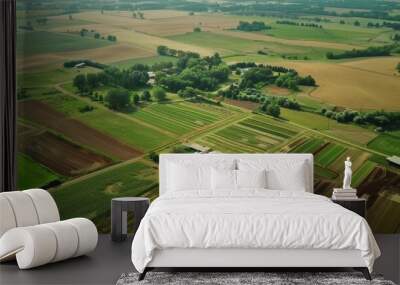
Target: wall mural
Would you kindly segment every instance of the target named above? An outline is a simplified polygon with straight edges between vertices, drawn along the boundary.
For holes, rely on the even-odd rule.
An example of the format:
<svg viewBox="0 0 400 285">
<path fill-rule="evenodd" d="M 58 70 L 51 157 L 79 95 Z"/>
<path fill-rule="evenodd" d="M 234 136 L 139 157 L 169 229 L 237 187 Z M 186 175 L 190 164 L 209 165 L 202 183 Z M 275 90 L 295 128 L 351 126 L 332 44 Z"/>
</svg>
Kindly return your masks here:
<svg viewBox="0 0 400 285">
<path fill-rule="evenodd" d="M 343 160 L 351 156 L 353 172 L 353 185 L 361 196 L 368 197 L 368 220 L 374 232 L 387 233 L 400 232 L 400 44 L 400 2 L 350 1 L 299 0 L 264 3 L 249 2 L 245 5 L 235 0 L 192 2 L 177 0 L 135 1 L 111 0 L 74 1 L 46 0 L 28 1 L 18 0 L 17 64 L 18 74 L 18 139 L 19 189 L 41 187 L 49 190 L 57 201 L 63 218 L 80 216 L 91 218 L 102 232 L 110 231 L 110 199 L 119 196 L 144 196 L 155 198 L 158 194 L 158 153 L 206 152 L 213 151 L 232 153 L 290 152 L 313 153 L 315 158 L 315 193 L 331 196 L 332 188 L 341 186 L 343 178 Z"/>
</svg>

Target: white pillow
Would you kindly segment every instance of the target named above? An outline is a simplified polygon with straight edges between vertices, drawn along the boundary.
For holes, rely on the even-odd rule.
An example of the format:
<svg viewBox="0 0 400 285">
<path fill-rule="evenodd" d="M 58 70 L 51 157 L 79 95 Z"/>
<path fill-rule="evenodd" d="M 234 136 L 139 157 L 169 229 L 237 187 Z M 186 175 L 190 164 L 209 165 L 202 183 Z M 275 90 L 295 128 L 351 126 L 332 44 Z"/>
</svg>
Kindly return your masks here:
<svg viewBox="0 0 400 285">
<path fill-rule="evenodd" d="M 211 188 L 210 182 L 211 168 L 206 166 L 205 167 L 197 166 L 192 166 L 188 167 L 184 165 L 172 163 L 169 166 L 169 175 L 168 179 L 169 183 L 169 189 L 172 191 L 177 191 L 202 190 Z"/>
<path fill-rule="evenodd" d="M 306 165 L 305 161 L 295 161 L 291 159 L 238 159 L 238 170 L 255 170 L 266 169 L 267 173 L 267 188 L 275 190 L 302 191 L 306 192 L 308 180 L 306 176 Z"/>
<path fill-rule="evenodd" d="M 246 188 L 267 188 L 267 173 L 265 169 L 261 170 L 236 170 L 237 189 Z"/>
<path fill-rule="evenodd" d="M 236 189 L 236 170 L 226 169 L 220 169 L 212 168 L 211 173 L 211 186 L 212 190 L 216 191 L 221 190 L 226 190 L 231 191 Z"/>
<path fill-rule="evenodd" d="M 216 158 L 211 157 L 206 154 L 199 154 L 195 160 L 186 158 L 179 158 L 168 161 L 166 166 L 167 176 L 166 187 L 167 185 L 167 191 L 202 190 L 211 190 L 211 168 L 220 169 L 235 169 L 236 165 L 236 160 L 232 159 Z"/>
</svg>

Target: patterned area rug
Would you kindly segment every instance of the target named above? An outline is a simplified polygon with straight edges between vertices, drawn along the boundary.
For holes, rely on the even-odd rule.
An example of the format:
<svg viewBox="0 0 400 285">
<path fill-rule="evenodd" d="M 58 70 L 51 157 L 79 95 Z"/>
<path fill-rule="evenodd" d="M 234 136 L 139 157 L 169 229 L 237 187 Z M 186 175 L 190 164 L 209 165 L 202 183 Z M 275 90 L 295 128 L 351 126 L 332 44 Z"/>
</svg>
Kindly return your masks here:
<svg viewBox="0 0 400 285">
<path fill-rule="evenodd" d="M 166 284 L 173 285 L 197 284 L 228 285 L 245 285 L 249 284 L 284 285 L 313 284 L 322 285 L 356 285 L 360 284 L 377 285 L 396 285 L 392 281 L 384 280 L 382 276 L 372 275 L 373 281 L 366 280 L 360 272 L 320 272 L 316 273 L 310 272 L 148 272 L 144 280 L 138 282 L 138 273 L 134 273 L 122 274 L 116 285 L 140 285 L 153 284 L 162 285 Z"/>
</svg>

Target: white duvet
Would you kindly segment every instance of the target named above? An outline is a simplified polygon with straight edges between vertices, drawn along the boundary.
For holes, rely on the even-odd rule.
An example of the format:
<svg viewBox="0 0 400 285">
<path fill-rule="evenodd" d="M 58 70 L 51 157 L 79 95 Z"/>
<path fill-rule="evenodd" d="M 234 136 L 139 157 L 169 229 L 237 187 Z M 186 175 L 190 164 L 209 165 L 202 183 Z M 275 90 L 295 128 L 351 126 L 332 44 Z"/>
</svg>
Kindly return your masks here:
<svg viewBox="0 0 400 285">
<path fill-rule="evenodd" d="M 294 191 L 260 190 L 252 189 L 247 191 L 221 192 L 217 196 L 204 193 L 200 194 L 196 191 L 188 191 L 166 194 L 156 199 L 151 205 L 142 221 L 134 238 L 132 246 L 132 261 L 136 269 L 141 273 L 151 260 L 155 249 L 176 248 L 251 248 L 330 249 L 359 249 L 367 266 L 371 272 L 374 261 L 381 254 L 368 224 L 364 218 L 332 202 L 326 197 L 309 193 Z"/>
</svg>

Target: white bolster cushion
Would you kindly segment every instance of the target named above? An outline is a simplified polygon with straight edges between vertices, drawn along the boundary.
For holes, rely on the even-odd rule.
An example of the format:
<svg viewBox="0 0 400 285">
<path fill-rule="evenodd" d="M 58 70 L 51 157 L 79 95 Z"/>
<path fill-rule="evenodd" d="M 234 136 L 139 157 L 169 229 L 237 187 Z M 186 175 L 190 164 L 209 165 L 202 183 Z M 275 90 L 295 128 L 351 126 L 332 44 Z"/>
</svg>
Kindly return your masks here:
<svg viewBox="0 0 400 285">
<path fill-rule="evenodd" d="M 59 221 L 60 218 L 57 206 L 54 200 L 48 191 L 40 189 L 29 189 L 22 192 L 28 194 L 32 200 L 35 206 L 39 221 L 39 224 L 49 223 Z"/>
<path fill-rule="evenodd" d="M 57 243 L 55 236 L 52 230 L 42 225 L 35 225 L 37 226 L 21 227 L 15 228 L 8 231 L 0 238 L 0 261 L 12 259 L 16 257 L 18 265 L 20 269 L 27 269 L 45 264 L 51 262 L 56 253 Z"/>
<path fill-rule="evenodd" d="M 10 203 L 7 198 L 3 197 L 5 196 L 0 195 L 0 237 L 6 232 L 11 229 L 16 227 L 16 221 L 13 210 Z"/>
<path fill-rule="evenodd" d="M 97 244 L 98 238 L 97 230 L 94 224 L 90 220 L 82 218 L 77 218 L 64 221 L 38 225 L 27 227 L 20 227 L 9 230 L 0 238 L 0 261 L 7 260 L 15 256 L 20 269 L 26 269 L 36 267 L 47 263 L 54 262 L 82 255 L 94 250 Z"/>
<path fill-rule="evenodd" d="M 15 216 L 16 225 L 19 227 L 23 227 L 36 225 L 39 223 L 38 218 L 37 212 L 32 200 L 29 195 L 28 195 L 22 191 L 15 191 L 11 192 L 4 192 L 0 194 L 8 200 Z"/>
<path fill-rule="evenodd" d="M 78 248 L 74 256 L 74 257 L 78 256 L 83 255 L 92 251 L 96 248 L 98 240 L 98 234 L 97 229 L 93 222 L 85 218 L 72 218 L 74 219 L 65 220 L 64 222 L 71 224 L 76 230 L 78 234 Z"/>
</svg>

